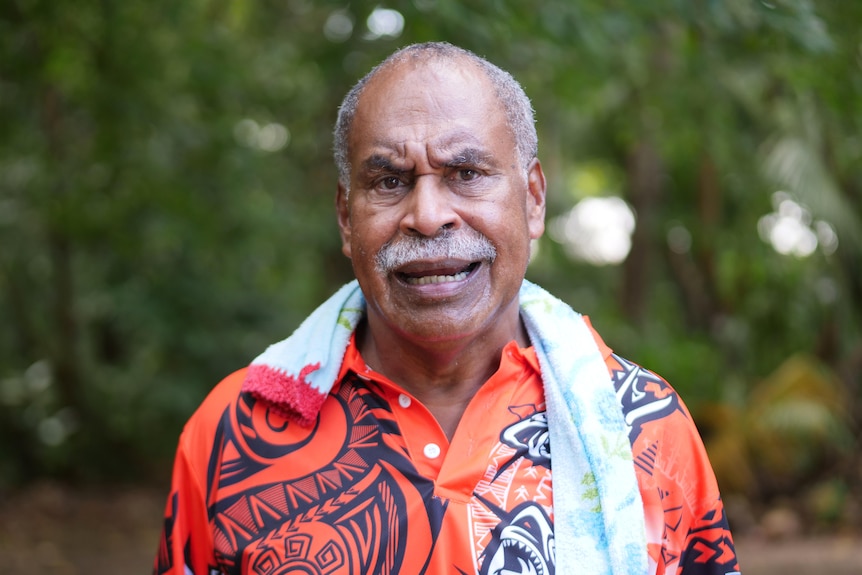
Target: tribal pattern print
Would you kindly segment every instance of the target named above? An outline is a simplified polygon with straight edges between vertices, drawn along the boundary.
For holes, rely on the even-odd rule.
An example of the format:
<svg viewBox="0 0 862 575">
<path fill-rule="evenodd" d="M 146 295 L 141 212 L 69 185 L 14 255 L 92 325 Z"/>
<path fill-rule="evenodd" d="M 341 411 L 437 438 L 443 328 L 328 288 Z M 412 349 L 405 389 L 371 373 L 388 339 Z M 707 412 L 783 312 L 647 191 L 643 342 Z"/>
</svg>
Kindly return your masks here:
<svg viewBox="0 0 862 575">
<path fill-rule="evenodd" d="M 555 571 L 555 542 L 552 522 L 541 506 L 530 503 L 524 503 L 509 513 L 500 512 L 501 521 L 494 530 L 491 544 L 484 551 L 480 575 L 522 574 L 527 575 L 532 574 L 553 575 Z"/>
<path fill-rule="evenodd" d="M 154 573 L 158 575 L 435 575 L 449 572 L 464 575 L 555 574 L 555 549 L 551 451 L 541 381 L 526 361 L 506 381 L 484 386 L 477 395 L 481 407 L 465 413 L 463 421 L 474 435 L 453 437 L 448 455 L 432 473 L 418 462 L 431 435 L 422 435 L 435 421 L 426 410 L 405 409 L 404 394 L 390 382 L 350 371 L 331 393 L 313 427 L 301 427 L 279 416 L 268 404 L 239 391 L 242 371 L 226 379 L 208 400 L 212 420 L 187 427 L 182 440 Z M 635 469 L 644 504 L 651 571 L 656 574 L 725 575 L 738 571 L 735 552 L 717 487 L 687 410 L 673 389 L 660 377 L 613 354 L 605 358 L 629 429 Z"/>
<path fill-rule="evenodd" d="M 675 430 L 694 426 L 689 414 L 671 386 L 658 375 L 616 355 L 611 355 L 611 374 L 630 434 L 634 460 L 648 519 L 647 530 L 653 560 L 668 573 L 718 573 L 730 575 L 738 571 L 736 555 L 723 506 L 711 473 L 708 482 L 695 474 L 697 470 L 709 465 L 699 441 L 691 453 L 702 459 L 694 465 L 675 454 L 681 438 L 674 435 Z M 650 522 L 649 517 L 662 517 L 662 522 Z M 701 486 L 701 491 L 692 487 Z"/>
</svg>

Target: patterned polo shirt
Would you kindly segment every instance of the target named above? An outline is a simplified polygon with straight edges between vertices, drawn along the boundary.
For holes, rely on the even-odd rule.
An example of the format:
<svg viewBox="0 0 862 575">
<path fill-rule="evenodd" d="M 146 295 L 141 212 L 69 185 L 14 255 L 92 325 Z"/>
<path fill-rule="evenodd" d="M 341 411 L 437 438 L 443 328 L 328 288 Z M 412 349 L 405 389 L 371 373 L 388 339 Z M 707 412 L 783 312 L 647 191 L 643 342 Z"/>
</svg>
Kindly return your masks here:
<svg viewBox="0 0 862 575">
<path fill-rule="evenodd" d="M 520 349 L 513 341 L 503 349 L 499 370 L 474 394 L 450 442 L 429 410 L 403 388 L 368 367 L 351 340 L 338 378 L 313 427 L 307 428 L 283 419 L 263 401 L 241 391 L 245 370 L 238 371 L 219 383 L 189 420 L 179 441 L 162 537 L 154 568 L 154 574 L 187 575 L 240 574 L 281 575 L 286 573 L 356 575 L 381 574 L 554 574 L 552 463 L 540 370 L 533 348 Z M 644 506 L 651 574 L 722 575 L 738 571 L 736 556 L 715 479 L 697 430 L 679 396 L 662 378 L 613 354 L 595 333 L 629 426 L 634 463 Z"/>
</svg>

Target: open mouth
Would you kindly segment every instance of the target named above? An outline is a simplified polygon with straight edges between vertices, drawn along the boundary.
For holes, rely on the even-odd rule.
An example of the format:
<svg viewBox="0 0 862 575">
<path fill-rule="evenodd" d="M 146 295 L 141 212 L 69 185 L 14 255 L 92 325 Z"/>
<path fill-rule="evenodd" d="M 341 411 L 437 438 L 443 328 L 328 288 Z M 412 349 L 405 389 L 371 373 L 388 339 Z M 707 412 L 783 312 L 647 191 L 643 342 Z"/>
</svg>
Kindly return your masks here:
<svg viewBox="0 0 862 575">
<path fill-rule="evenodd" d="M 450 282 L 459 282 L 464 280 L 475 270 L 479 267 L 480 262 L 474 262 L 459 270 L 430 270 L 422 272 L 412 272 L 396 273 L 401 280 L 410 285 L 421 285 L 438 284 Z"/>
</svg>

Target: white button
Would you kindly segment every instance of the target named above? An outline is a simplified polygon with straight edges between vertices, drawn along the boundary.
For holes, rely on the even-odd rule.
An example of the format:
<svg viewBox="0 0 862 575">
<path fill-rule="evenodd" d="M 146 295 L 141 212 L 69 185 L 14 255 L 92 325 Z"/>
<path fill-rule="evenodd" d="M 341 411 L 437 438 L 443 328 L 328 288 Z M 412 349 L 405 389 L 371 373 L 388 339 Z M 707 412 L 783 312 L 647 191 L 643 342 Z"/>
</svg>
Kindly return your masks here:
<svg viewBox="0 0 862 575">
<path fill-rule="evenodd" d="M 412 402 L 411 398 L 407 395 L 402 393 L 403 394 L 400 394 L 398 399 L 399 405 L 403 408 L 409 408 Z"/>
<path fill-rule="evenodd" d="M 423 448 L 424 455 L 430 459 L 435 459 L 440 455 L 441 451 L 440 447 L 434 443 L 429 443 Z"/>
</svg>

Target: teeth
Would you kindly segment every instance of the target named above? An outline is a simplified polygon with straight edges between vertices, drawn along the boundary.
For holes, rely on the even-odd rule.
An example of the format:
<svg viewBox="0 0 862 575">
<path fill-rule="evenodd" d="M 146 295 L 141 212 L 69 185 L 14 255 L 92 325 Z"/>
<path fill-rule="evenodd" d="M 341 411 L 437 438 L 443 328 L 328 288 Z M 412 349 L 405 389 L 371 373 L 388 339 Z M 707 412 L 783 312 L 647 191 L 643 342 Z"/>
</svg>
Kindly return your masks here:
<svg viewBox="0 0 862 575">
<path fill-rule="evenodd" d="M 453 275 L 440 275 L 417 277 L 410 277 L 406 278 L 407 283 L 411 285 L 423 285 L 450 282 L 457 282 L 462 281 L 467 277 L 468 273 L 466 270 Z"/>
</svg>

